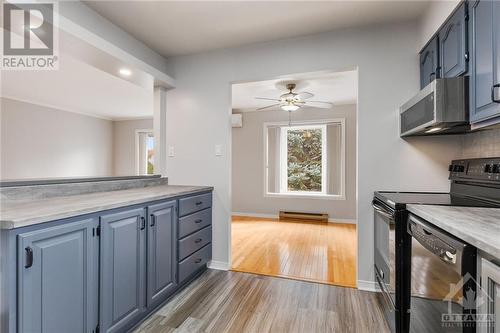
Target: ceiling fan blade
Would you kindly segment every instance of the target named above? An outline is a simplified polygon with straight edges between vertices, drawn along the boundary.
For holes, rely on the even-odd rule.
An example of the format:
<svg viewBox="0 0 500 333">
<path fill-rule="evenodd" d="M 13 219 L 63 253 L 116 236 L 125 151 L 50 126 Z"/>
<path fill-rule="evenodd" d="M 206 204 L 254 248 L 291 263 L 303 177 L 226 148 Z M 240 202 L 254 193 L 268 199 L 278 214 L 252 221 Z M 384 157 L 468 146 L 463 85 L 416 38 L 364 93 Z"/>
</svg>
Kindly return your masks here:
<svg viewBox="0 0 500 333">
<path fill-rule="evenodd" d="M 260 97 L 255 97 L 255 99 L 263 100 L 278 101 L 282 101 L 279 99 L 266 98 Z"/>
<path fill-rule="evenodd" d="M 303 100 L 311 98 L 315 95 L 314 94 L 307 92 L 301 92 L 296 95 L 296 96 L 298 99 Z"/>
<path fill-rule="evenodd" d="M 278 104 L 275 104 L 259 108 L 255 109 L 258 111 L 269 109 L 280 105 L 280 103 L 276 103 Z"/>
<path fill-rule="evenodd" d="M 306 101 L 305 104 L 305 106 L 317 108 L 323 108 L 327 109 L 332 107 L 334 103 L 322 101 Z"/>
</svg>

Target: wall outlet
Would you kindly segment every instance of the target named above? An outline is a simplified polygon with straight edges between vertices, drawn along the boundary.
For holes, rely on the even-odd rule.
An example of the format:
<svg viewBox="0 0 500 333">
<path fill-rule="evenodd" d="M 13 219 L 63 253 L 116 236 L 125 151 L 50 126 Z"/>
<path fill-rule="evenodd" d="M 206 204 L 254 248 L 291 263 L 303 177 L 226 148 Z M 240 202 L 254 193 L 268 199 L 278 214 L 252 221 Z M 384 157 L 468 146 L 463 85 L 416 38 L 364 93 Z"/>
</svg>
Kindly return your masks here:
<svg viewBox="0 0 500 333">
<path fill-rule="evenodd" d="M 215 145 L 215 156 L 222 156 L 222 145 Z"/>
<path fill-rule="evenodd" d="M 169 146 L 168 149 L 168 156 L 170 157 L 174 157 L 175 155 L 175 151 L 173 146 Z"/>
</svg>

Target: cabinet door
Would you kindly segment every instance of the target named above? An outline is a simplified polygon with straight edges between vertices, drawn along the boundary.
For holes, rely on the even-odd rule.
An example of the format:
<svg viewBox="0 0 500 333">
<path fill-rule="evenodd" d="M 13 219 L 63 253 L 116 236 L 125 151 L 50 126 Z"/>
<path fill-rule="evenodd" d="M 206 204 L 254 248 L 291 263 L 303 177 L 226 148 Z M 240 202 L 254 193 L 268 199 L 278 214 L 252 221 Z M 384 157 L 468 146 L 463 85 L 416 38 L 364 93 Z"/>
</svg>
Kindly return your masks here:
<svg viewBox="0 0 500 333">
<path fill-rule="evenodd" d="M 439 32 L 439 49 L 441 72 L 441 76 L 444 78 L 456 77 L 467 72 L 467 33 L 466 10 L 466 4 L 464 1 L 457 10 L 449 19 L 444 26 Z"/>
<path fill-rule="evenodd" d="M 440 77 L 438 59 L 438 41 L 437 37 L 434 37 L 425 48 L 424 48 L 420 54 L 420 72 L 421 88 L 423 88 L 436 78 Z"/>
<path fill-rule="evenodd" d="M 176 201 L 171 201 L 154 205 L 148 207 L 148 212 L 149 216 L 148 221 L 148 284 L 147 288 L 148 300 L 148 305 L 155 305 L 164 300 L 168 297 L 177 285 L 176 276 L 177 263 L 176 262 L 176 225 L 177 227 Z"/>
<path fill-rule="evenodd" d="M 470 114 L 471 123 L 473 123 L 491 118 L 500 114 L 500 103 L 495 103 L 494 99 L 500 99 L 500 88 L 494 89 L 494 85 L 500 83 L 500 2 L 483 0 L 473 3 L 471 10 L 473 32 L 472 49 L 471 95 Z"/>
<path fill-rule="evenodd" d="M 145 291 L 146 259 L 145 255 L 146 223 L 143 208 L 138 208 L 107 215 L 101 216 L 101 230 L 100 243 L 101 247 L 100 266 L 101 270 L 100 295 L 101 331 L 106 332 L 124 331 L 131 327 L 140 317 L 145 308 L 146 295 Z"/>
<path fill-rule="evenodd" d="M 482 293 L 486 293 L 486 295 L 478 295 L 483 301 L 478 310 L 480 314 L 489 314 L 490 320 L 485 323 L 481 323 L 479 327 L 481 333 L 500 333 L 500 267 L 485 259 L 481 259 L 481 281 Z"/>
<path fill-rule="evenodd" d="M 94 310 L 98 308 L 97 299 L 98 288 L 95 277 L 96 271 L 95 265 L 98 260 L 98 246 L 97 237 L 93 236 L 92 229 L 97 226 L 98 220 L 90 218 L 54 227 L 19 234 L 18 240 L 18 332 L 91 332 L 97 327 L 97 317 Z"/>
</svg>

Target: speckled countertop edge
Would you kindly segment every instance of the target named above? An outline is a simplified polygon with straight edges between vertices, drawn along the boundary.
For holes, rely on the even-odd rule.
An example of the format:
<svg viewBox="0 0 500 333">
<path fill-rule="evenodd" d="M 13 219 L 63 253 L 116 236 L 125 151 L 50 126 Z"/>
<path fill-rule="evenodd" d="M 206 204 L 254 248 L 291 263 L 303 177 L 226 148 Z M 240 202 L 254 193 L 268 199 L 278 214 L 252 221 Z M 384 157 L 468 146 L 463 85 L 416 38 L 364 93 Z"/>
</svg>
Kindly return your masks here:
<svg viewBox="0 0 500 333">
<path fill-rule="evenodd" d="M 407 206 L 407 210 L 462 240 L 491 255 L 500 258 L 500 208 L 465 207 L 457 206 L 444 206 L 411 204 Z"/>
<path fill-rule="evenodd" d="M 122 190 L 50 198 L 37 200 L 3 200 L 0 203 L 0 229 L 12 229 L 29 226 L 62 219 L 138 204 L 192 194 L 212 191 L 214 187 L 204 186 L 187 186 L 163 185 L 161 186 L 155 186 Z"/>
</svg>

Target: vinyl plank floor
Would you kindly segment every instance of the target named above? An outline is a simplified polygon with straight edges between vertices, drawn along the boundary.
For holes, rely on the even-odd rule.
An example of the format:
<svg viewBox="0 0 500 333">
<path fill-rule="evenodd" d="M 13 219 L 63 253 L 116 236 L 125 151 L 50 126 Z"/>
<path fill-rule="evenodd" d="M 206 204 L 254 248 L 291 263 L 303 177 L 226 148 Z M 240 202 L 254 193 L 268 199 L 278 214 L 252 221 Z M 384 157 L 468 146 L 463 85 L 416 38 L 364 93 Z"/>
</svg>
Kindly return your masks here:
<svg viewBox="0 0 500 333">
<path fill-rule="evenodd" d="M 162 333 L 179 332 L 186 333 L 211 332 L 262 333 L 271 332 L 276 333 L 287 332 L 374 332 L 381 333 L 389 331 L 382 314 L 377 294 L 353 289 L 316 283 L 229 271 L 208 270 L 179 293 L 135 330 L 135 333 Z"/>
</svg>

